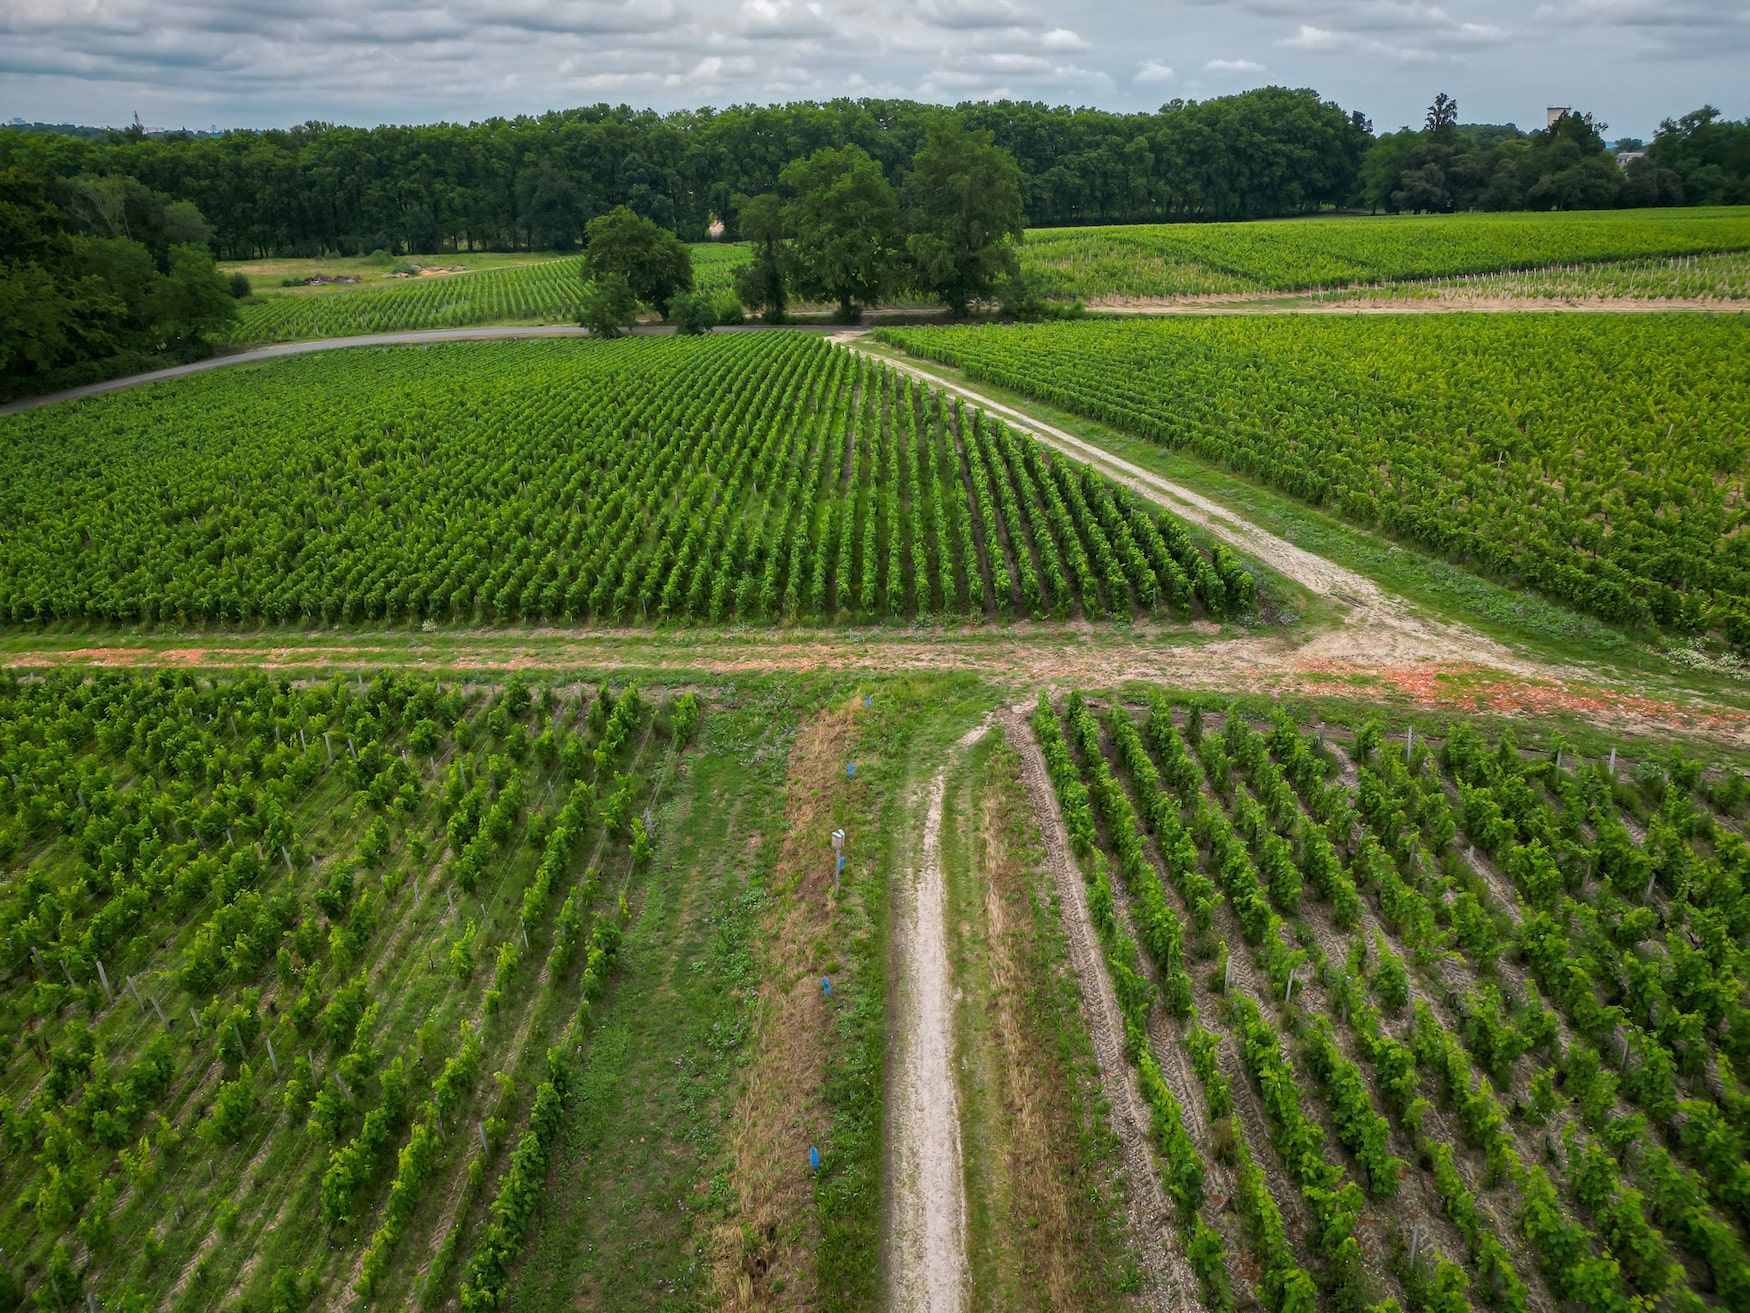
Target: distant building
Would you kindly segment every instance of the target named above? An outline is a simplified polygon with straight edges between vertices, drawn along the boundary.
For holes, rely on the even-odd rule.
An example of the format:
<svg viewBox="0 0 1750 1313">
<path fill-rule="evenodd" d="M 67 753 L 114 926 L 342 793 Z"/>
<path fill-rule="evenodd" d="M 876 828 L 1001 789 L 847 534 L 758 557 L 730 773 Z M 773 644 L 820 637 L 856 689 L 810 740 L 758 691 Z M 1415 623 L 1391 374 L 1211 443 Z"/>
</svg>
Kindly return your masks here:
<svg viewBox="0 0 1750 1313">
<path fill-rule="evenodd" d="M 1546 130 L 1553 127 L 1560 118 L 1572 113 L 1572 107 L 1562 106 L 1551 106 L 1546 108 Z"/>
<path fill-rule="evenodd" d="M 1615 152 L 1614 158 L 1617 165 L 1620 169 L 1626 170 L 1632 163 L 1645 157 L 1647 153 L 1643 148 L 1633 150 L 1622 150 Z"/>
<path fill-rule="evenodd" d="M 722 239 L 725 232 L 725 226 L 719 218 L 713 217 L 707 228 L 707 235 L 709 240 L 714 242 Z"/>
</svg>

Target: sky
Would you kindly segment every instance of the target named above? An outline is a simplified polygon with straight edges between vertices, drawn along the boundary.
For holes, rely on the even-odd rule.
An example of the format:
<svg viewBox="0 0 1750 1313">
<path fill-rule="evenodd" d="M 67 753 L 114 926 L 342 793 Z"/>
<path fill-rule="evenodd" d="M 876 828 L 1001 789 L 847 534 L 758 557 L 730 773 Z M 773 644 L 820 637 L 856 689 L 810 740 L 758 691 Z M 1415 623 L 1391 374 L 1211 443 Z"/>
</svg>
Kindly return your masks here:
<svg viewBox="0 0 1750 1313">
<path fill-rule="evenodd" d="M 392 0 L 0 0 L 0 119 L 118 125 L 138 115 L 148 128 L 272 127 L 312 120 L 356 124 L 462 121 L 606 102 L 664 109 L 853 96 L 895 96 L 942 102 L 1010 97 L 1121 110 L 1150 110 L 1171 99 L 1204 99 L 1269 84 L 1314 87 L 1326 98 L 1368 114 L 1380 131 L 1417 123 L 1437 90 L 1457 97 L 1462 121 L 1541 126 L 1546 105 L 1593 111 L 1616 136 L 1650 136 L 1660 120 L 1712 102 L 1732 118 L 1750 117 L 1750 0 L 1140 0 Z"/>
</svg>

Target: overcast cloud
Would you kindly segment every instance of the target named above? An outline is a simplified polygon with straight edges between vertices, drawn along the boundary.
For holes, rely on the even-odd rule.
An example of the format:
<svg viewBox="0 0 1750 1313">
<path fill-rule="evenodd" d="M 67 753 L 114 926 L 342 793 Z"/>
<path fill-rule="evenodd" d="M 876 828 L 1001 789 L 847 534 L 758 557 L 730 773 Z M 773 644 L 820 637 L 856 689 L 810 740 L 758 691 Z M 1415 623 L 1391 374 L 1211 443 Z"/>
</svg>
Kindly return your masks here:
<svg viewBox="0 0 1750 1313">
<path fill-rule="evenodd" d="M 611 101 L 658 109 L 849 96 L 900 96 L 947 102 L 1011 97 L 1119 109 L 1151 109 L 1171 98 L 1201 99 L 1271 83 L 1308 87 L 1372 117 L 1382 131 L 1416 121 L 1436 90 L 1457 96 L 1463 119 L 1540 126 L 1546 104 L 1593 110 L 1618 135 L 1649 136 L 1660 118 L 1712 102 L 1734 118 L 1750 114 L 1750 0 L 1163 0 L 1105 4 L 1084 0 L 291 0 L 0 0 L 0 117 L 119 125 L 137 112 L 148 127 L 285 126 L 311 119 L 360 124 L 474 119 Z"/>
</svg>

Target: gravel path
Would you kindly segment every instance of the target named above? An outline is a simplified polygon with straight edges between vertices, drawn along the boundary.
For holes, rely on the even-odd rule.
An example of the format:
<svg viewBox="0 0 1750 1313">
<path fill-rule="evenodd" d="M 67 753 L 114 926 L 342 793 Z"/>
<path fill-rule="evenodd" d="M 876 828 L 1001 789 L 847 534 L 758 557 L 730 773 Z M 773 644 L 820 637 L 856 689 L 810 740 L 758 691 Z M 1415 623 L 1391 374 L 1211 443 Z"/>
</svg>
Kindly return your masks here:
<svg viewBox="0 0 1750 1313">
<path fill-rule="evenodd" d="M 888 1276 L 893 1308 L 902 1313 L 960 1313 L 967 1287 L 966 1204 L 954 1058 L 955 989 L 948 957 L 945 878 L 942 866 L 941 837 L 948 768 L 955 759 L 989 730 L 983 723 L 962 736 L 928 786 L 921 847 L 912 868 L 903 876 L 894 945 L 898 971 L 897 1078 L 891 1088 L 892 1202 Z"/>
</svg>

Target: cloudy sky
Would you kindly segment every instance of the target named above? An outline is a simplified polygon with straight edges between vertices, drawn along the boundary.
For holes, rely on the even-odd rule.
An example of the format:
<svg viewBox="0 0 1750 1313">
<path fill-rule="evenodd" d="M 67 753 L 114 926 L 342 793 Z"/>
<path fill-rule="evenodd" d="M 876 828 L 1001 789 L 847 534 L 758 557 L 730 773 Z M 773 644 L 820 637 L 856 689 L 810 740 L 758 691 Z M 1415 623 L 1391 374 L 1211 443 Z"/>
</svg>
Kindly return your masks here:
<svg viewBox="0 0 1750 1313">
<path fill-rule="evenodd" d="M 1417 120 L 1435 90 L 1457 96 L 1464 120 L 1540 125 L 1546 104 L 1592 109 L 1619 135 L 1649 136 L 1659 120 L 1711 101 L 1733 117 L 1750 116 L 1750 0 L 1108 0 L 416 0 L 0 0 L 0 118 L 118 125 L 137 113 L 149 127 L 281 126 L 311 119 L 362 124 L 470 119 L 607 101 L 660 108 L 867 95 L 950 101 L 1011 97 L 1120 109 L 1148 109 L 1174 98 L 1200 99 L 1271 83 L 1313 87 L 1387 129 Z"/>
</svg>

